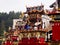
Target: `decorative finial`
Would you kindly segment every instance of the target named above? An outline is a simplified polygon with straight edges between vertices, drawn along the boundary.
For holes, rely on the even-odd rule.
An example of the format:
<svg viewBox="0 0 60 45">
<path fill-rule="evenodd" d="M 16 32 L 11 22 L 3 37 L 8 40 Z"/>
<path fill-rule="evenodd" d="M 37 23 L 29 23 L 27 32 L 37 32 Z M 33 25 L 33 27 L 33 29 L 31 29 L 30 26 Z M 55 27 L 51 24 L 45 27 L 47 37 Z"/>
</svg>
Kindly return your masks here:
<svg viewBox="0 0 60 45">
<path fill-rule="evenodd" d="M 44 7 L 44 6 L 41 1 L 41 6 Z"/>
<path fill-rule="evenodd" d="M 24 13 L 22 11 L 19 17 L 22 18 L 24 17 Z"/>
</svg>

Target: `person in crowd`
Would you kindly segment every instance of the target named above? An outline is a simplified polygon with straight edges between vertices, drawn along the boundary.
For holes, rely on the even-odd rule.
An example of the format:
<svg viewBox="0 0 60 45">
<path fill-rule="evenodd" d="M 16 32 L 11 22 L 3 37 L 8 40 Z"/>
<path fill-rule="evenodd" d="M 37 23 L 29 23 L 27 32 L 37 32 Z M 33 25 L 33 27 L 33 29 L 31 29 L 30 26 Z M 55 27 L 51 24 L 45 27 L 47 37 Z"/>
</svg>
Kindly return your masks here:
<svg viewBox="0 0 60 45">
<path fill-rule="evenodd" d="M 27 23 L 26 22 L 25 29 L 28 30 L 30 29 L 30 25 Z"/>
</svg>

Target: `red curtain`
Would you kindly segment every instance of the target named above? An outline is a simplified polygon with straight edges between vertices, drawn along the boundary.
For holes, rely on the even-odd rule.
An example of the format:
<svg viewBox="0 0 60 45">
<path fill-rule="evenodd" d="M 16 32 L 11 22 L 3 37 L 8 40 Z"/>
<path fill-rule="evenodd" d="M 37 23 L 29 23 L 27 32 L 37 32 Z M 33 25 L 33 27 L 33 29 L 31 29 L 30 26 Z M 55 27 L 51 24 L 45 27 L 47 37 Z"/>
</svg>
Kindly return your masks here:
<svg viewBox="0 0 60 45">
<path fill-rule="evenodd" d="M 11 36 L 12 41 L 17 40 L 18 36 Z"/>
<path fill-rule="evenodd" d="M 60 40 L 60 23 L 59 22 L 55 22 L 54 25 L 53 27 L 52 25 L 52 40 L 56 40 L 54 41 Z"/>
<path fill-rule="evenodd" d="M 42 43 L 44 43 L 45 42 L 45 38 L 42 38 L 41 36 L 40 41 Z"/>
<path fill-rule="evenodd" d="M 45 39 L 44 38 L 40 38 L 40 40 L 38 40 L 39 39 L 32 37 L 34 38 L 27 39 L 29 38 L 22 38 L 22 41 L 21 39 L 22 42 L 19 42 L 18 45 L 48 45 L 48 43 L 44 43 L 45 41 L 44 42 Z M 41 43 L 38 42 L 40 41 Z"/>
<path fill-rule="evenodd" d="M 9 41 L 6 41 L 5 45 L 13 45 L 13 43 Z"/>
</svg>

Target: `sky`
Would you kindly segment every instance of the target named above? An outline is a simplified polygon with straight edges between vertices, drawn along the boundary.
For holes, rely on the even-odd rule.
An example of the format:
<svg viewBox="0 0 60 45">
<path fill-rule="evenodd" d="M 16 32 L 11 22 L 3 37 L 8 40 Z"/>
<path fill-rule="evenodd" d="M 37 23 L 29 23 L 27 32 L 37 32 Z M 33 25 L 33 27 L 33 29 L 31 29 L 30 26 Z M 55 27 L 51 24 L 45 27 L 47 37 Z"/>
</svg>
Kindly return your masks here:
<svg viewBox="0 0 60 45">
<path fill-rule="evenodd" d="M 45 9 L 49 9 L 49 7 L 52 3 L 56 1 L 57 0 L 0 0 L 0 12 L 7 12 L 7 13 L 11 11 L 15 11 L 16 12 L 20 11 L 25 12 L 26 11 L 26 7 L 39 6 L 41 5 L 41 2 L 43 4 Z"/>
</svg>

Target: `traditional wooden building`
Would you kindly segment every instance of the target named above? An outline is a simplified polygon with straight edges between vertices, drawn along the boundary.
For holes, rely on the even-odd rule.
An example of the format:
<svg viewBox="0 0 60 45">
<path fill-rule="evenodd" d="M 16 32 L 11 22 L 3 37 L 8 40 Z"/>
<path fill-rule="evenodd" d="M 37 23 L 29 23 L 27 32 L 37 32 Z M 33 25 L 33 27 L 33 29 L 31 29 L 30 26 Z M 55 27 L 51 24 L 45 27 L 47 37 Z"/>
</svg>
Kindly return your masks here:
<svg viewBox="0 0 60 45">
<path fill-rule="evenodd" d="M 52 33 L 51 37 L 52 41 L 50 41 L 54 43 L 53 44 L 59 45 L 59 43 L 58 43 L 60 40 L 59 33 L 60 35 L 60 0 L 56 0 L 56 2 L 55 2 L 51 5 L 49 6 L 54 9 L 51 9 L 53 10 L 47 13 L 50 18 L 51 16 L 52 20 L 50 21 L 53 25 L 52 24 L 52 29 L 49 33 L 51 34 Z M 56 43 L 55 44 L 55 42 L 56 42 Z"/>
<path fill-rule="evenodd" d="M 51 9 L 52 7 L 53 9 L 48 15 L 54 19 L 56 21 L 60 20 L 60 0 L 56 0 L 56 2 L 54 2 L 51 6 L 50 4 Z"/>
</svg>

